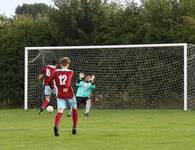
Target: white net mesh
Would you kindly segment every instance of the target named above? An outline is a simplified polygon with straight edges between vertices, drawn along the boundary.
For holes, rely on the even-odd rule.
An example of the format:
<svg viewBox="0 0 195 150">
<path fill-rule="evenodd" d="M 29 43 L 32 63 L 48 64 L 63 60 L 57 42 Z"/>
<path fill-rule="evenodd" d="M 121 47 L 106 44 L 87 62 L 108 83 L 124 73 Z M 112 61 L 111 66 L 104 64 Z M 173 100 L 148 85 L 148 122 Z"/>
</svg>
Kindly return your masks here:
<svg viewBox="0 0 195 150">
<path fill-rule="evenodd" d="M 36 82 L 35 79 L 39 73 L 41 68 L 46 65 L 51 63 L 53 59 L 58 59 L 65 56 L 71 57 L 71 69 L 73 69 L 75 73 L 72 85 L 76 91 L 75 83 L 78 78 L 78 72 L 91 73 L 97 76 L 95 81 L 96 87 L 92 97 L 94 106 L 100 108 L 183 108 L 183 104 L 184 74 L 183 76 L 184 67 L 183 63 L 184 57 L 184 46 L 162 46 L 160 47 L 150 47 L 128 48 L 112 48 L 74 49 L 66 49 L 60 50 L 56 49 L 50 50 L 29 50 L 28 59 L 29 59 L 28 66 L 28 108 L 38 108 L 43 100 L 44 99 L 43 92 L 43 86 L 41 82 Z M 194 74 L 195 68 L 195 60 L 192 55 L 195 54 L 195 49 L 192 45 L 189 52 L 188 74 L 189 72 L 188 85 L 189 87 L 188 96 L 190 100 L 188 106 L 192 107 L 195 96 L 193 93 L 195 86 Z M 54 99 L 51 103 L 55 106 L 56 101 Z"/>
</svg>

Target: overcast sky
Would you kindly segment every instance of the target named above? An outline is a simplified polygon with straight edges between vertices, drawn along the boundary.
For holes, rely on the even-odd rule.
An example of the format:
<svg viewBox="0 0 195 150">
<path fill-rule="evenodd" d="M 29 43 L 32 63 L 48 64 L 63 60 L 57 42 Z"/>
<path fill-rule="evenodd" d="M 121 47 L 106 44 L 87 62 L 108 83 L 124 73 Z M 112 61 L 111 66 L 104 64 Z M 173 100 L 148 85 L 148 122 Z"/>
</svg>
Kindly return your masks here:
<svg viewBox="0 0 195 150">
<path fill-rule="evenodd" d="M 22 5 L 24 3 L 30 4 L 37 3 L 46 3 L 46 4 L 51 6 L 54 5 L 53 2 L 53 0 L 0 0 L 0 14 L 2 15 L 11 16 L 15 14 L 15 9 L 18 5 Z M 117 1 L 126 1 L 124 0 L 114 0 Z M 140 0 L 136 0 L 134 1 L 138 1 Z"/>
<path fill-rule="evenodd" d="M 37 3 L 45 3 L 49 5 L 53 5 L 53 1 L 51 0 L 0 0 L 0 14 L 7 15 L 5 16 L 10 16 L 15 14 L 15 9 L 18 5 L 22 5 L 24 3 L 30 4 Z"/>
</svg>

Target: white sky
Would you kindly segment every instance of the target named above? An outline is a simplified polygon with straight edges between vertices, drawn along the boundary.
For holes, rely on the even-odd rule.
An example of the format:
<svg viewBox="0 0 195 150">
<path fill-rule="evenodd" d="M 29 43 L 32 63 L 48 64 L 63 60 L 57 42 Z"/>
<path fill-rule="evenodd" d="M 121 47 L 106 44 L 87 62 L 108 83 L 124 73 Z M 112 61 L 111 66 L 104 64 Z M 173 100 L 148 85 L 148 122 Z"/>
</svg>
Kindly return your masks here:
<svg viewBox="0 0 195 150">
<path fill-rule="evenodd" d="M 18 5 L 22 5 L 24 3 L 28 4 L 39 3 L 45 3 L 50 6 L 53 6 L 54 4 L 53 0 L 0 0 L 0 14 L 2 15 L 11 16 L 15 14 L 15 10 Z M 113 1 L 118 1 L 122 2 L 126 0 L 115 0 Z M 138 2 L 140 0 L 133 0 Z"/>
<path fill-rule="evenodd" d="M 51 0 L 0 0 L 0 14 L 2 15 L 11 16 L 15 14 L 15 10 L 18 5 L 22 5 L 24 3 L 30 4 L 37 3 L 45 3 L 49 5 L 53 5 L 53 1 Z"/>
</svg>

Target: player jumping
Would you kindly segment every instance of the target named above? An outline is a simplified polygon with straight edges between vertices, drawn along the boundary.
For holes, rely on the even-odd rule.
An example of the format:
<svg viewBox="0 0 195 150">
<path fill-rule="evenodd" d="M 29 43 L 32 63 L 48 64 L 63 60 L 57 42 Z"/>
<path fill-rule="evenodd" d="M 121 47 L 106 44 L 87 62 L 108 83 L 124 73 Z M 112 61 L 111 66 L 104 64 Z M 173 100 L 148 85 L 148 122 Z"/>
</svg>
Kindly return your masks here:
<svg viewBox="0 0 195 150">
<path fill-rule="evenodd" d="M 78 117 L 77 109 L 77 105 L 75 97 L 71 83 L 72 77 L 74 73 L 72 70 L 68 69 L 69 68 L 70 60 L 68 57 L 65 57 L 61 59 L 60 63 L 62 68 L 61 69 L 57 69 L 51 77 L 50 77 L 49 81 L 50 83 L 54 80 L 56 84 L 57 90 L 56 88 L 57 102 L 57 107 L 58 111 L 56 116 L 55 119 L 54 130 L 54 134 L 55 136 L 59 136 L 58 129 L 59 124 L 65 108 L 68 106 L 72 108 L 72 117 L 73 123 L 72 134 L 76 134 L 76 130 Z"/>
<path fill-rule="evenodd" d="M 78 107 L 82 104 L 84 104 L 86 106 L 84 116 L 89 117 L 89 113 L 91 105 L 91 101 L 90 97 L 92 92 L 95 88 L 94 79 L 95 81 L 95 76 L 90 74 L 88 74 L 80 73 L 79 76 L 79 80 L 77 84 L 76 82 L 76 85 L 78 88 L 76 95 L 77 103 Z M 71 116 L 71 112 L 72 110 L 70 109 L 68 116 Z"/>
<path fill-rule="evenodd" d="M 50 95 L 52 94 L 52 90 L 54 87 L 53 82 L 51 86 L 49 84 L 49 79 L 51 75 L 55 72 L 58 62 L 55 59 L 52 63 L 52 65 L 48 65 L 42 69 L 41 68 L 41 73 L 39 75 L 37 79 L 40 80 L 43 78 L 44 79 L 43 83 L 44 81 L 43 85 L 44 83 L 44 91 L 45 99 L 42 104 L 40 109 L 39 114 L 42 114 L 43 110 L 48 106 L 50 99 Z"/>
</svg>

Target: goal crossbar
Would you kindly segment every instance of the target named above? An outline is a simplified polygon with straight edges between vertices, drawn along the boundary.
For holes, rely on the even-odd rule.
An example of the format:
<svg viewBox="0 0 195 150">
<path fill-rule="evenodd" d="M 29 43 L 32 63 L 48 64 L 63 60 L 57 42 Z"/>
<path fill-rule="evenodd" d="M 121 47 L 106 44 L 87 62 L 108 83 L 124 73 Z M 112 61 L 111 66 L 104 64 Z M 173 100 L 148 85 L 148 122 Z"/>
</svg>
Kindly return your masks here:
<svg viewBox="0 0 195 150">
<path fill-rule="evenodd" d="M 131 45 L 104 45 L 88 46 L 59 46 L 43 47 L 25 47 L 25 50 L 41 50 L 39 49 L 44 50 L 56 50 L 54 49 L 58 50 L 71 49 L 93 49 L 108 48 L 137 48 L 144 47 L 142 48 L 157 47 L 169 47 L 184 46 L 188 44 L 186 43 L 173 43 L 169 44 L 147 44 Z"/>
</svg>

